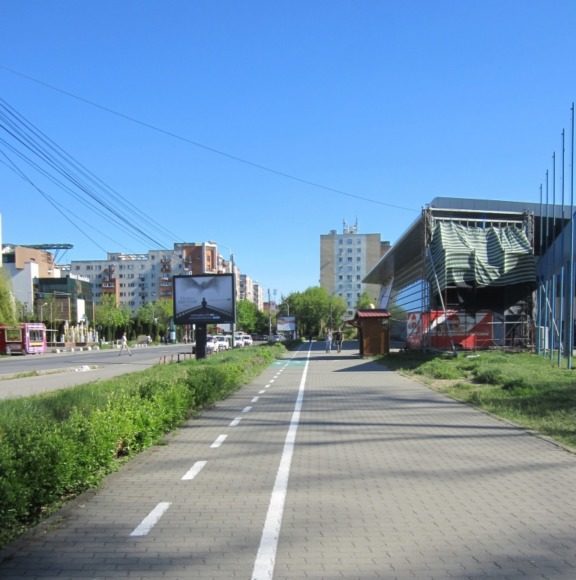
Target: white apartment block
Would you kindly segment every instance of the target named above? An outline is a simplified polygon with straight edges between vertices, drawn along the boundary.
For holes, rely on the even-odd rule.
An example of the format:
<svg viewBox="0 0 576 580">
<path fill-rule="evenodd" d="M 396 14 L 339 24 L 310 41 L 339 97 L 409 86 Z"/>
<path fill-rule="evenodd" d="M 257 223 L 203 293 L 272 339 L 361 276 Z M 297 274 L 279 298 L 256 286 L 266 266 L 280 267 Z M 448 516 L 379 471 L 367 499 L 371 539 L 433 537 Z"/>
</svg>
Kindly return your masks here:
<svg viewBox="0 0 576 580">
<path fill-rule="evenodd" d="M 325 289 L 330 295 L 342 297 L 347 305 L 346 316 L 350 318 L 354 316 L 359 297 L 365 292 L 376 302 L 380 291 L 379 285 L 362 283 L 366 275 L 377 263 L 390 247 L 389 242 L 382 242 L 380 234 L 358 234 L 357 225 L 351 226 L 344 223 L 342 233 L 332 229 L 329 234 L 320 236 L 320 286 Z"/>
<path fill-rule="evenodd" d="M 172 250 L 152 250 L 144 254 L 108 253 L 106 260 L 75 260 L 70 263 L 70 273 L 88 278 L 92 286 L 93 298 L 97 304 L 106 294 L 115 296 L 117 304 L 128 307 L 132 312 L 147 303 L 172 297 L 173 287 L 172 279 L 174 275 L 190 275 L 232 273 L 236 274 L 237 296 L 239 296 L 242 276 L 233 261 L 224 259 L 219 253 L 217 244 L 210 242 L 204 243 L 177 243 Z"/>
</svg>

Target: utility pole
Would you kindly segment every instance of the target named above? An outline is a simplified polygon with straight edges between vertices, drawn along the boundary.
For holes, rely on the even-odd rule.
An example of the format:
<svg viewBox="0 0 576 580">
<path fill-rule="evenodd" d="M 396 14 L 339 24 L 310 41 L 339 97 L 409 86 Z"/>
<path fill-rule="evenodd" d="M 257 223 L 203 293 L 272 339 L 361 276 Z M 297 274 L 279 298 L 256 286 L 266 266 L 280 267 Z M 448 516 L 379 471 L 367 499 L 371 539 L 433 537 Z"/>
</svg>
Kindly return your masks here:
<svg viewBox="0 0 576 580">
<path fill-rule="evenodd" d="M 268 299 L 269 319 L 269 337 L 271 340 L 272 336 L 272 307 L 270 289 L 268 289 Z"/>
</svg>

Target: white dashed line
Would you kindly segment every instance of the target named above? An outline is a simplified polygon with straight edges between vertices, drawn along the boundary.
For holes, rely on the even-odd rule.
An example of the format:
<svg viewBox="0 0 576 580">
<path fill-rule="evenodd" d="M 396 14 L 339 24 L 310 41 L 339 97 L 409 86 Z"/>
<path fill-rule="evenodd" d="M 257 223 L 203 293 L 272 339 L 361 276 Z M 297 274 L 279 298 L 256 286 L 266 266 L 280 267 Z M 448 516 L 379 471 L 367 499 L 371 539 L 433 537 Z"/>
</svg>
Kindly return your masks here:
<svg viewBox="0 0 576 580">
<path fill-rule="evenodd" d="M 233 419 L 229 425 L 230 427 L 234 427 L 238 425 L 240 422 L 242 418 L 240 417 L 235 417 L 237 418 Z"/>
<path fill-rule="evenodd" d="M 269 580 L 273 578 L 274 567 L 288 485 L 291 464 L 303 401 L 310 354 L 309 350 L 300 383 L 297 398 L 285 442 L 270 501 L 259 548 L 252 575 L 252 580 Z"/>
<path fill-rule="evenodd" d="M 216 440 L 210 445 L 210 448 L 217 448 L 221 446 L 225 440 L 226 440 L 227 436 L 226 434 L 221 434 L 223 435 L 218 436 Z"/>
<path fill-rule="evenodd" d="M 246 407 L 242 409 L 242 413 L 246 413 L 252 410 L 253 407 L 251 406 L 246 406 Z"/>
<path fill-rule="evenodd" d="M 182 480 L 191 480 L 197 475 L 198 475 L 207 463 L 207 461 L 198 461 L 194 463 L 194 464 L 190 469 L 181 479 Z"/>
<path fill-rule="evenodd" d="M 264 388 L 263 390 L 261 390 L 260 389 L 259 394 L 264 394 L 265 392 Z"/>
<path fill-rule="evenodd" d="M 251 401 L 252 403 L 256 403 L 258 401 L 259 397 L 257 396 L 255 396 Z"/>
<path fill-rule="evenodd" d="M 130 536 L 135 537 L 143 536 L 147 535 L 162 516 L 170 506 L 172 504 L 169 502 L 160 502 L 136 528 L 131 532 Z"/>
</svg>

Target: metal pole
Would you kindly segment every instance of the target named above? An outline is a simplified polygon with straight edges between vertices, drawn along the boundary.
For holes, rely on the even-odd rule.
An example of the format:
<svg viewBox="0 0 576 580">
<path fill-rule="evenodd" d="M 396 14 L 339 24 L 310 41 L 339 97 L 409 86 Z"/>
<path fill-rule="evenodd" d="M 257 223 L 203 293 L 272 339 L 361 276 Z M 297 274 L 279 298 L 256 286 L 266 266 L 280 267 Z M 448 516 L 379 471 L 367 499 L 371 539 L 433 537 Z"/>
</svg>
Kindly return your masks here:
<svg viewBox="0 0 576 580">
<path fill-rule="evenodd" d="M 542 335 L 543 321 L 542 298 L 542 293 L 543 289 L 542 282 L 542 277 L 538 277 L 537 284 L 537 304 L 538 308 L 537 313 L 536 350 L 537 354 L 540 354 L 542 349 Z M 539 192 L 539 214 L 540 218 L 539 239 L 539 252 L 542 256 L 543 238 L 543 218 L 542 220 L 543 213 L 543 187 L 540 183 Z"/>
<path fill-rule="evenodd" d="M 559 294 L 560 298 L 559 305 L 559 311 L 558 316 L 559 320 L 558 331 L 559 335 L 558 346 L 558 367 L 561 367 L 563 340 L 564 333 L 563 314 L 564 288 L 564 284 L 565 268 L 564 264 L 562 264 L 560 276 L 560 285 Z"/>
<path fill-rule="evenodd" d="M 272 337 L 272 310 L 270 293 L 270 289 L 268 289 L 268 299 L 269 319 L 269 338 L 271 341 Z"/>
<path fill-rule="evenodd" d="M 546 169 L 545 180 L 545 191 L 546 207 L 545 224 L 546 228 L 545 239 L 545 248 L 547 251 L 549 244 L 549 173 Z"/>
<path fill-rule="evenodd" d="M 554 272 L 551 284 L 551 293 L 552 297 L 551 306 L 551 333 L 550 354 L 550 358 L 551 362 L 553 361 L 555 344 L 556 344 L 555 338 L 556 334 L 555 332 L 556 320 L 556 275 Z"/>
<path fill-rule="evenodd" d="M 234 288 L 234 298 L 236 294 L 236 286 L 235 288 L 236 280 L 235 272 L 234 255 L 231 251 L 230 256 L 231 268 L 232 272 Z M 233 350 L 235 346 L 236 320 L 235 317 L 231 325 L 232 335 L 232 339 L 231 344 Z M 234 313 L 236 318 L 236 308 L 234 308 Z"/>
<path fill-rule="evenodd" d="M 553 217 L 552 224 L 553 222 L 552 235 L 552 240 L 556 239 L 556 213 L 555 209 L 556 199 L 556 162 L 555 151 L 552 156 L 552 194 L 553 200 L 552 205 Z"/>
<path fill-rule="evenodd" d="M 569 272 L 570 279 L 569 284 L 569 315 L 568 313 L 569 325 L 568 356 L 568 368 L 572 369 L 572 360 L 574 344 L 574 245 L 575 241 L 574 214 L 574 103 L 572 103 L 571 112 L 571 149 L 570 153 L 571 157 L 570 186 L 570 249 Z"/>
</svg>

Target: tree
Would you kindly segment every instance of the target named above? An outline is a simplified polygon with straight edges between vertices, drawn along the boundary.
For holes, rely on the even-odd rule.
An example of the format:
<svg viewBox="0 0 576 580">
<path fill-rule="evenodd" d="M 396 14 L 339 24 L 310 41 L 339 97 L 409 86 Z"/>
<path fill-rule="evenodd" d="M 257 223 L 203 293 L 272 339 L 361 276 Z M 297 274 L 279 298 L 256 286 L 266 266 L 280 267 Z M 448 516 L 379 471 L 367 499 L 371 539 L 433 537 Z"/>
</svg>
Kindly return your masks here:
<svg viewBox="0 0 576 580">
<path fill-rule="evenodd" d="M 248 300 L 243 299 L 236 302 L 236 324 L 238 328 L 249 334 L 255 333 L 258 319 L 258 308 L 254 303 Z"/>
<path fill-rule="evenodd" d="M 368 294 L 367 292 L 363 292 L 358 298 L 356 306 L 357 309 L 365 309 L 374 308 L 374 301 L 373 297 Z"/>
<path fill-rule="evenodd" d="M 159 335 L 165 336 L 167 332 L 173 313 L 173 303 L 171 299 L 162 299 L 157 301 L 147 303 L 139 307 L 139 308 L 133 316 L 133 323 L 137 333 L 150 335 L 155 341 Z"/>
<path fill-rule="evenodd" d="M 131 319 L 131 315 L 130 310 L 122 306 L 117 306 L 115 297 L 111 295 L 107 295 L 102 298 L 101 304 L 96 305 L 95 309 L 96 325 L 100 332 L 106 340 L 115 339 L 119 329 L 125 329 L 129 326 Z"/>
<path fill-rule="evenodd" d="M 322 287 L 311 287 L 303 292 L 289 295 L 280 306 L 281 311 L 286 311 L 289 303 L 291 317 L 295 315 L 299 336 L 320 336 L 329 328 L 338 328 L 342 326 L 344 315 L 347 309 L 345 301 L 340 297 L 331 295 Z"/>
<path fill-rule="evenodd" d="M 13 294 L 12 294 L 10 282 L 2 268 L 0 266 L 0 323 L 9 324 L 16 324 L 18 320 L 16 312 L 16 305 Z"/>
</svg>

